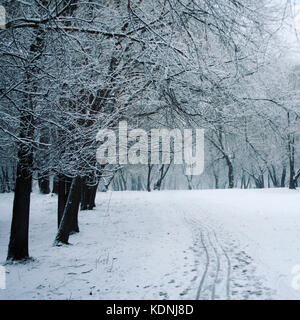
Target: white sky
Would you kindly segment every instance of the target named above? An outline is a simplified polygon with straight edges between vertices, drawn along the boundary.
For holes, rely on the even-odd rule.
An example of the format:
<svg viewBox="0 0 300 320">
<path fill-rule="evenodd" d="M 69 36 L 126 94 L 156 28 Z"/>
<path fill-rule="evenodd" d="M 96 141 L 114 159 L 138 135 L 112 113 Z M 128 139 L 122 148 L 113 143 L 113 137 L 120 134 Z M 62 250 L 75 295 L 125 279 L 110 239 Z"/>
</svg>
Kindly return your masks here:
<svg viewBox="0 0 300 320">
<path fill-rule="evenodd" d="M 278 0 L 278 3 L 288 6 L 286 7 L 287 11 L 286 14 L 292 19 L 289 19 L 285 22 L 283 27 L 277 35 L 281 41 L 282 45 L 286 47 L 284 54 L 286 58 L 290 59 L 294 62 L 298 64 L 300 63 L 300 0 Z"/>
</svg>

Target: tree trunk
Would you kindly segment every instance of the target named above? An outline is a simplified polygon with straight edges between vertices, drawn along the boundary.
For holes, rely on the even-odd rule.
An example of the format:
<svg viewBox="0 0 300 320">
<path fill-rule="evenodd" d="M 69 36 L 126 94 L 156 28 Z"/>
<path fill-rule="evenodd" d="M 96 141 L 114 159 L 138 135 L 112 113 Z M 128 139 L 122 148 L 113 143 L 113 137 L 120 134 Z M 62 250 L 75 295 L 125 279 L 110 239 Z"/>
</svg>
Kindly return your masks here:
<svg viewBox="0 0 300 320">
<path fill-rule="evenodd" d="M 97 181 L 96 185 L 88 185 L 88 183 L 87 178 L 85 178 L 82 183 L 81 194 L 81 210 L 91 210 L 96 206 L 95 203 L 95 199 L 98 186 L 99 182 L 99 179 L 98 182 Z"/>
<path fill-rule="evenodd" d="M 50 192 L 50 180 L 49 175 L 44 176 L 39 174 L 38 181 L 40 192 L 40 193 L 45 194 L 49 194 Z"/>
<path fill-rule="evenodd" d="M 88 178 L 84 178 L 82 183 L 81 194 L 81 210 L 88 210 L 88 205 L 89 191 L 90 193 L 89 187 L 86 182 L 86 179 Z"/>
<path fill-rule="evenodd" d="M 281 180 L 281 187 L 285 187 L 286 173 L 286 167 L 284 166 L 282 171 Z"/>
<path fill-rule="evenodd" d="M 91 185 L 90 193 L 87 206 L 89 211 L 90 210 L 91 210 L 96 207 L 95 200 L 98 187 L 99 181 L 98 181 L 96 185 L 92 186 Z"/>
<path fill-rule="evenodd" d="M 160 174 L 158 179 L 154 186 L 154 190 L 159 190 L 160 192 L 161 188 L 161 187 L 163 180 L 165 177 L 170 167 L 170 164 L 168 164 L 165 170 L 165 166 L 166 165 L 162 164 L 159 170 L 159 174 Z"/>
<path fill-rule="evenodd" d="M 24 94 L 24 108 L 21 109 L 20 114 L 20 135 L 19 133 L 20 142 L 18 148 L 18 155 L 17 172 L 14 197 L 13 209 L 13 213 L 7 259 L 10 260 L 21 260 L 29 258 L 28 241 L 29 224 L 30 202 L 30 196 L 32 189 L 33 154 L 33 148 L 32 143 L 34 140 L 34 107 L 33 96 L 36 88 L 33 75 L 36 71 L 33 65 L 29 65 L 26 71 L 25 92 L 32 92 Z M 44 46 L 44 31 L 38 27 L 34 41 L 31 45 L 29 51 L 32 57 L 42 53 Z"/>
<path fill-rule="evenodd" d="M 218 189 L 219 187 L 219 179 L 218 175 L 215 171 L 214 169 L 213 171 L 214 178 L 215 184 L 215 189 Z"/>
<path fill-rule="evenodd" d="M 29 258 L 28 241 L 29 223 L 30 201 L 30 195 L 32 187 L 33 152 L 32 147 L 22 142 L 19 147 L 18 155 L 17 174 L 15 188 L 13 208 L 13 215 L 12 220 L 9 246 L 8 251 L 7 260 L 21 260 Z M 33 139 L 33 128 L 32 124 L 33 120 L 31 115 L 27 115 L 21 119 L 22 131 L 19 137 Z"/>
<path fill-rule="evenodd" d="M 57 176 L 56 174 L 53 178 L 53 182 L 52 193 L 58 194 L 59 182 L 58 174 Z"/>
<path fill-rule="evenodd" d="M 81 178 L 79 178 L 79 181 L 74 188 L 75 188 L 74 195 L 74 199 L 75 199 L 72 203 L 73 208 L 71 209 L 74 211 L 72 216 L 73 218 L 71 224 L 70 230 L 70 234 L 77 233 L 79 232 L 78 219 L 78 214 L 80 202 L 81 192 Z"/>
<path fill-rule="evenodd" d="M 295 172 L 295 139 L 293 134 L 289 132 L 287 137 L 288 141 L 288 146 L 289 166 L 290 175 L 289 179 L 289 189 L 296 189 Z M 290 114 L 288 111 L 287 115 L 288 123 L 289 128 L 290 126 Z"/>
<path fill-rule="evenodd" d="M 150 192 L 151 192 L 151 173 L 153 166 L 154 165 L 148 164 L 148 168 L 147 181 L 147 191 Z"/>
<path fill-rule="evenodd" d="M 71 230 L 74 225 L 74 221 L 76 220 L 76 217 L 75 217 L 78 213 L 78 211 L 76 213 L 76 208 L 78 209 L 78 205 L 77 207 L 79 195 L 80 193 L 78 192 L 80 185 L 80 177 L 75 177 L 74 179 L 73 177 L 68 197 L 67 202 L 65 206 L 63 215 L 60 224 L 55 240 L 54 245 L 68 244 L 69 237 Z"/>
<path fill-rule="evenodd" d="M 41 150 L 35 155 L 35 159 L 36 163 L 39 168 L 44 168 L 48 166 L 50 158 L 49 155 L 49 150 L 47 146 L 49 143 L 49 131 L 47 127 L 46 128 L 42 128 L 40 131 L 40 139 L 39 139 L 41 144 L 40 148 Z M 49 194 L 50 192 L 50 181 L 49 170 L 43 170 L 40 172 L 38 172 L 38 183 L 40 191 L 43 194 Z"/>
<path fill-rule="evenodd" d="M 256 178 L 253 174 L 254 183 L 255 181 L 256 188 L 261 189 L 263 189 L 265 187 L 264 176 L 265 175 L 261 174 L 257 177 Z"/>
<path fill-rule="evenodd" d="M 58 175 L 58 207 L 57 214 L 58 220 L 57 218 L 58 224 L 58 228 L 59 228 L 64 211 L 68 197 L 68 195 L 70 187 L 71 179 L 63 175 Z"/>
<path fill-rule="evenodd" d="M 276 170 L 274 166 L 275 165 L 271 165 L 271 167 L 268 167 L 268 187 L 270 187 L 270 183 L 269 179 L 271 179 L 272 182 L 274 187 L 279 187 L 279 179 L 277 177 Z"/>
<path fill-rule="evenodd" d="M 228 167 L 228 188 L 234 188 L 234 175 L 233 166 L 231 161 L 229 157 L 230 156 L 225 156 L 226 163 Z"/>
<path fill-rule="evenodd" d="M 296 189 L 296 184 L 295 180 L 294 176 L 295 177 L 294 160 L 295 159 L 290 158 L 289 165 L 290 163 L 290 174 L 289 185 L 289 189 Z"/>
</svg>

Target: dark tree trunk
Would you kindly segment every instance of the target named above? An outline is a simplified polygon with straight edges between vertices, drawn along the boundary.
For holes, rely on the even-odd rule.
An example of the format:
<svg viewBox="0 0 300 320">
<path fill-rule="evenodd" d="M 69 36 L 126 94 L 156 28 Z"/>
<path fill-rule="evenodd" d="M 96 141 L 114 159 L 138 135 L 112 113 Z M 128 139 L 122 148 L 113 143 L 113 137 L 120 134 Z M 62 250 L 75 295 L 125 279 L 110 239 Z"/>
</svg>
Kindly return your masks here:
<svg viewBox="0 0 300 320">
<path fill-rule="evenodd" d="M 56 174 L 53 178 L 53 182 L 52 193 L 58 194 L 59 182 L 58 174 L 57 176 Z"/>
<path fill-rule="evenodd" d="M 48 175 L 44 176 L 39 174 L 38 181 L 40 192 L 40 193 L 45 194 L 49 194 L 50 192 L 50 179 Z"/>
<path fill-rule="evenodd" d="M 296 189 L 295 172 L 295 139 L 293 134 L 292 133 L 288 133 L 288 147 L 289 165 L 290 176 L 289 179 L 289 189 Z M 289 112 L 287 114 L 288 122 L 289 128 L 290 126 L 290 114 Z"/>
<path fill-rule="evenodd" d="M 274 166 L 275 165 L 270 165 L 272 166 L 268 168 L 268 185 L 270 188 L 270 183 L 269 179 L 271 179 L 272 182 L 274 187 L 279 187 L 279 179 L 277 177 L 276 170 Z"/>
<path fill-rule="evenodd" d="M 214 169 L 213 172 L 215 183 L 215 189 L 218 189 L 219 187 L 219 178 L 217 172 L 216 173 Z"/>
<path fill-rule="evenodd" d="M 0 187 L 1 187 L 0 191 L 1 193 L 10 192 L 14 190 L 13 185 L 15 182 L 15 178 L 12 182 L 14 174 L 13 170 L 15 169 L 9 170 L 9 166 L 3 166 L 1 167 L 0 180 Z"/>
<path fill-rule="evenodd" d="M 24 143 L 20 144 L 18 154 L 17 174 L 15 188 L 13 208 L 13 215 L 12 220 L 9 246 L 8 251 L 7 260 L 21 260 L 29 258 L 28 241 L 29 223 L 30 201 L 30 196 L 32 185 L 33 152 L 31 146 Z M 33 139 L 33 129 L 32 124 L 33 120 L 31 115 L 26 115 L 21 120 L 21 124 L 23 127 L 19 137 Z"/>
<path fill-rule="evenodd" d="M 228 188 L 234 188 L 234 175 L 233 166 L 231 161 L 229 157 L 227 156 L 225 156 L 226 163 L 228 167 Z"/>
<path fill-rule="evenodd" d="M 87 178 L 83 179 L 81 191 L 81 205 L 80 209 L 83 210 L 87 210 L 88 196 L 89 191 L 88 187 L 86 183 L 86 179 Z"/>
<path fill-rule="evenodd" d="M 64 211 L 67 202 L 70 186 L 71 182 L 70 178 L 67 177 L 63 175 L 58 175 L 58 209 L 57 214 L 58 220 L 57 218 L 58 224 L 58 229 L 60 225 L 60 224 Z"/>
<path fill-rule="evenodd" d="M 35 157 L 36 163 L 37 164 L 39 168 L 44 168 L 48 166 L 49 160 L 49 150 L 47 145 L 49 144 L 49 130 L 46 126 L 46 128 L 42 128 L 40 131 L 40 144 L 41 142 L 40 148 L 41 150 L 37 153 Z M 49 170 L 43 170 L 38 172 L 38 183 L 40 191 L 43 194 L 49 194 L 50 192 L 50 181 Z"/>
<path fill-rule="evenodd" d="M 89 207 L 88 205 L 89 210 L 91 210 L 96 207 L 95 201 L 98 187 L 99 183 L 99 180 L 95 186 L 92 186 L 91 195 L 90 193 Z"/>
<path fill-rule="evenodd" d="M 26 93 L 24 96 L 24 108 L 21 109 L 20 114 L 20 135 L 19 133 L 20 142 L 18 148 L 18 155 L 17 172 L 14 197 L 13 209 L 13 213 L 7 259 L 10 260 L 21 260 L 29 258 L 28 241 L 29 224 L 30 202 L 30 195 L 32 187 L 33 155 L 33 148 L 32 143 L 34 139 L 34 119 L 33 115 L 34 111 L 34 104 L 33 97 L 34 93 Z M 31 45 L 29 51 L 32 57 L 42 53 L 44 46 L 43 42 L 44 36 L 44 31 L 39 28 L 36 31 L 35 41 Z M 25 92 L 36 92 L 36 86 L 33 75 L 36 71 L 34 65 L 29 65 L 26 71 Z M 37 59 L 36 57 L 35 64 Z"/>
<path fill-rule="evenodd" d="M 79 232 L 78 219 L 78 214 L 80 202 L 81 192 L 81 178 L 79 178 L 79 181 L 74 188 L 75 188 L 74 193 L 74 199 L 75 199 L 72 203 L 73 209 L 72 207 L 73 212 L 71 225 L 70 230 L 70 234 L 77 233 Z"/>
<path fill-rule="evenodd" d="M 295 173 L 294 164 L 294 159 L 290 159 L 290 174 L 289 185 L 289 189 L 296 189 Z"/>
<path fill-rule="evenodd" d="M 188 190 L 193 190 L 192 177 L 193 176 L 190 177 L 186 176 L 187 181 L 188 185 Z"/>
<path fill-rule="evenodd" d="M 241 177 L 241 189 L 245 189 L 245 174 L 243 173 Z"/>
<path fill-rule="evenodd" d="M 286 167 L 283 167 L 281 178 L 281 187 L 285 187 L 286 173 Z"/>
<path fill-rule="evenodd" d="M 263 189 L 265 187 L 264 176 L 265 175 L 261 174 L 257 177 L 253 176 L 254 181 L 256 186 L 256 188 L 261 189 Z"/>
<path fill-rule="evenodd" d="M 170 163 L 165 170 L 165 166 L 166 165 L 162 164 L 159 170 L 160 174 L 159 178 L 155 184 L 154 186 L 154 190 L 160 190 L 161 188 L 161 187 L 163 180 L 165 177 L 170 167 Z"/>
<path fill-rule="evenodd" d="M 151 192 L 151 173 L 153 166 L 154 165 L 148 164 L 148 168 L 147 181 L 147 191 L 150 192 Z"/>
<path fill-rule="evenodd" d="M 241 182 L 241 188 L 244 189 L 248 189 L 248 188 L 250 184 L 251 177 L 249 175 L 247 179 L 245 172 L 243 172 Z"/>
<path fill-rule="evenodd" d="M 293 138 L 289 136 L 289 174 L 290 172 L 289 181 L 289 189 L 296 189 L 295 172 L 295 163 L 294 158 L 295 154 L 294 145 L 294 140 Z"/>
<path fill-rule="evenodd" d="M 99 182 L 99 179 L 98 182 L 94 185 L 90 185 L 89 186 L 87 178 L 85 179 L 84 179 L 82 183 L 81 194 L 81 210 L 91 210 L 95 207 L 96 207 L 95 203 L 95 199 L 98 186 Z"/>
<path fill-rule="evenodd" d="M 55 240 L 54 244 L 57 245 L 64 244 L 68 244 L 69 237 L 72 227 L 74 227 L 74 222 L 77 218 L 75 217 L 78 213 L 78 211 L 76 213 L 76 208 L 78 209 L 78 202 L 79 194 L 81 194 L 77 191 L 80 190 L 80 177 L 75 177 L 74 179 L 73 177 L 68 197 L 67 202 L 65 206 L 63 215 L 60 224 Z"/>
</svg>

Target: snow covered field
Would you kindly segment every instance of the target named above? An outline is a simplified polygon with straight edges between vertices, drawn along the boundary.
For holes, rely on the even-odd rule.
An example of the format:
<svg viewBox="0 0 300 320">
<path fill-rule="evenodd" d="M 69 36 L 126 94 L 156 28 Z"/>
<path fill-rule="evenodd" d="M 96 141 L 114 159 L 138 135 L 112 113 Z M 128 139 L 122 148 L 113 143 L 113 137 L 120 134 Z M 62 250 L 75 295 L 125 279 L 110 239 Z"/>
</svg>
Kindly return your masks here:
<svg viewBox="0 0 300 320">
<path fill-rule="evenodd" d="M 300 299 L 300 290 L 295 290 L 291 284 L 293 279 L 292 268 L 300 264 L 300 192 L 283 189 L 270 189 L 266 190 L 220 190 L 141 192 L 117 192 L 97 193 L 97 209 L 80 212 L 79 221 L 80 233 L 70 237 L 71 246 L 59 247 L 52 246 L 56 231 L 56 196 L 32 194 L 30 236 L 30 254 L 36 260 L 23 264 L 6 265 L 7 275 L 7 290 L 0 290 L 0 299 L 282 299 Z M 0 194 L 0 265 L 5 263 L 9 233 L 13 194 Z"/>
</svg>

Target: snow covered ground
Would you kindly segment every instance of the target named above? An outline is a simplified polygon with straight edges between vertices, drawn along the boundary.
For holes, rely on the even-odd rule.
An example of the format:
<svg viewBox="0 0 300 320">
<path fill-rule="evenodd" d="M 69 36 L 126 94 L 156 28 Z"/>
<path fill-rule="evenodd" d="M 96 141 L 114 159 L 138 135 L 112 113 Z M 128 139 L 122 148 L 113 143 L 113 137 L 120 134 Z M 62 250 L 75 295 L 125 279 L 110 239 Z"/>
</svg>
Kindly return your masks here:
<svg viewBox="0 0 300 320">
<path fill-rule="evenodd" d="M 56 231 L 56 196 L 32 194 L 30 236 L 30 254 L 36 260 L 23 264 L 5 265 L 7 272 L 6 290 L 0 290 L 0 299 L 300 299 L 300 291 L 291 283 L 299 284 L 297 274 L 292 274 L 292 269 L 300 264 L 300 192 L 283 189 L 270 189 L 266 190 L 218 190 L 142 192 L 117 192 L 97 193 L 97 208 L 92 211 L 80 212 L 79 220 L 81 233 L 71 236 L 70 241 L 73 246 L 56 247 L 52 246 Z M 0 265 L 5 263 L 9 233 L 13 194 L 0 194 Z"/>
</svg>

